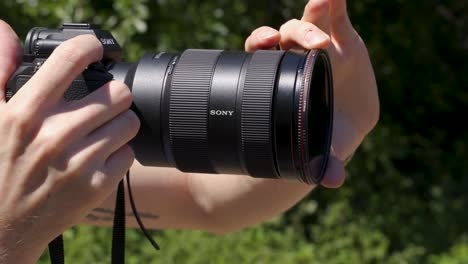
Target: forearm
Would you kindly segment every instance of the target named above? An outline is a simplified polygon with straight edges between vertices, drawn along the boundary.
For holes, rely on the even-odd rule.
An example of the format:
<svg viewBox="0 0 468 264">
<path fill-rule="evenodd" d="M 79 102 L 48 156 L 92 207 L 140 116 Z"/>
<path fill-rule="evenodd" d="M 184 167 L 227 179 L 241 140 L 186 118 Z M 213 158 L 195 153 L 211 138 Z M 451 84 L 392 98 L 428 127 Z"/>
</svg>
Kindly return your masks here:
<svg viewBox="0 0 468 264">
<path fill-rule="evenodd" d="M 179 228 L 187 229 L 198 228 L 202 228 L 205 217 L 200 208 L 196 205 L 187 188 L 187 175 L 174 169 L 168 168 L 161 168 L 143 167 L 136 160 L 131 170 L 131 184 L 133 196 L 138 212 L 143 222 L 147 228 L 154 229 Z M 88 214 L 83 223 L 94 225 L 103 226 L 108 226 L 112 225 L 115 205 L 115 191 L 105 202 Z M 129 198 L 127 188 L 125 188 L 127 226 L 132 227 L 138 226 L 130 206 Z"/>
<path fill-rule="evenodd" d="M 234 231 L 260 223 L 284 212 L 293 206 L 307 195 L 314 187 L 302 183 L 290 181 L 273 179 L 263 179 L 255 178 L 239 175 L 208 175 L 192 174 L 188 176 L 189 178 L 189 188 L 197 204 L 210 218 L 215 233 L 225 233 Z"/>
<path fill-rule="evenodd" d="M 143 167 L 137 163 L 133 166 L 131 179 L 134 199 L 143 221 L 148 228 L 157 229 L 198 229 L 216 233 L 225 233 L 256 224 L 280 214 L 292 206 L 305 196 L 313 187 L 299 183 L 279 180 L 255 179 L 247 176 L 231 175 L 193 174 L 183 173 L 174 169 Z M 113 194 L 106 202 L 87 216 L 85 223 L 90 224 L 107 226 L 112 224 L 114 202 L 115 198 Z M 130 209 L 127 194 L 127 222 L 129 226 L 137 226 Z"/>
</svg>

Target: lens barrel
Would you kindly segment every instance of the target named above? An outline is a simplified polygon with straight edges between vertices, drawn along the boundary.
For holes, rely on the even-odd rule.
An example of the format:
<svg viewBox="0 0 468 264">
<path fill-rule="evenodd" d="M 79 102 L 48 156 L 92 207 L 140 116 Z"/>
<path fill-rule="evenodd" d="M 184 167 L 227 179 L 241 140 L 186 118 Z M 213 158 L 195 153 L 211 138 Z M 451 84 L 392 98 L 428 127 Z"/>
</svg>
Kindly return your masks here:
<svg viewBox="0 0 468 264">
<path fill-rule="evenodd" d="M 299 53 L 288 51 L 274 51 L 260 50 L 252 53 L 189 49 L 180 54 L 172 53 L 147 54 L 136 64 L 116 63 L 111 70 L 115 78 L 126 82 L 132 90 L 135 111 L 141 119 L 142 126 L 138 135 L 131 143 L 140 163 L 149 166 L 175 167 L 184 172 L 235 174 L 246 174 L 254 177 L 295 179 L 309 184 L 320 183 L 327 167 L 331 143 L 333 116 L 333 94 L 332 73 L 329 58 L 326 52 L 320 49 Z"/>
</svg>

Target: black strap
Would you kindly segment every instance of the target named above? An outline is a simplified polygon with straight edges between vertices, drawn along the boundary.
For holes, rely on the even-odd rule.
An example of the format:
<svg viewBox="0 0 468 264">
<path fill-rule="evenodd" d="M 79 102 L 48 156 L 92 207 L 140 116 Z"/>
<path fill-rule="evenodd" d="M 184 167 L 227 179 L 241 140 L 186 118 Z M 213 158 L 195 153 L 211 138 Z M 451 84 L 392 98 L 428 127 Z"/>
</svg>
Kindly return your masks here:
<svg viewBox="0 0 468 264">
<path fill-rule="evenodd" d="M 125 211 L 125 198 L 124 181 L 122 180 L 118 186 L 116 198 L 114 218 L 113 229 L 112 252 L 112 264 L 125 264 L 125 222 L 126 218 Z M 64 253 L 63 238 L 61 234 L 50 243 L 49 244 L 49 251 L 51 264 L 64 264 Z M 126 177 L 127 185 L 129 194 L 129 198 L 133 213 L 139 226 L 146 238 L 150 241 L 154 248 L 158 250 L 160 249 L 158 245 L 149 234 L 139 216 L 132 194 L 130 180 L 130 172 L 127 172 Z"/>
<path fill-rule="evenodd" d="M 118 186 L 115 205 L 115 209 L 113 227 L 112 252 L 112 264 L 125 264 L 125 222 L 126 218 L 125 213 L 125 202 L 124 183 L 123 179 Z"/>
<path fill-rule="evenodd" d="M 52 264 L 64 264 L 64 250 L 63 237 L 64 236 L 60 235 L 59 236 L 49 243 L 48 247 L 49 249 L 50 260 Z"/>
</svg>

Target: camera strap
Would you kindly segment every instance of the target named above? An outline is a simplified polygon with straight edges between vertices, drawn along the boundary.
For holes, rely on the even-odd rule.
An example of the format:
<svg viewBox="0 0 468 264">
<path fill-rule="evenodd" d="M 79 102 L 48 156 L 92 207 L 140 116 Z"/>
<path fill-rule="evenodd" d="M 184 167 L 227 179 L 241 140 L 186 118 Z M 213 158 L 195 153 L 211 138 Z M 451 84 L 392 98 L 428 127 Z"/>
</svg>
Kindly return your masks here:
<svg viewBox="0 0 468 264">
<path fill-rule="evenodd" d="M 111 264 L 125 264 L 125 229 L 126 231 L 125 199 L 124 180 L 119 182 L 116 198 L 113 227 L 112 250 Z M 134 201 L 131 188 L 130 177 L 130 172 L 128 171 L 126 175 L 127 191 L 128 189 L 130 203 L 133 213 L 138 224 L 143 233 L 157 251 L 160 249 L 158 245 L 150 235 L 141 220 Z M 64 249 L 63 236 L 60 235 L 48 244 L 51 264 L 64 264 Z"/>
<path fill-rule="evenodd" d="M 123 264 L 125 261 L 125 228 L 126 224 L 125 207 L 125 201 L 124 182 L 123 180 L 119 182 L 117 193 L 115 205 L 113 227 L 112 246 L 111 257 L 112 259 L 111 264 Z"/>
</svg>

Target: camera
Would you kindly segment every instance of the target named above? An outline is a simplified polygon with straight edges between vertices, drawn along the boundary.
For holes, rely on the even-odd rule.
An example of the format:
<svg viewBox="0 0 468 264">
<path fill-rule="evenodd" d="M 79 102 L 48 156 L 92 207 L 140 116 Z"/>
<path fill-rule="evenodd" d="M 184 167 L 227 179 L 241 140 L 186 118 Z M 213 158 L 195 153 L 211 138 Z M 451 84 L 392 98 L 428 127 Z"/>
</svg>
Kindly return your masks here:
<svg viewBox="0 0 468 264">
<path fill-rule="evenodd" d="M 138 134 L 130 143 L 135 152 L 137 160 L 145 166 L 175 167 L 181 171 L 199 173 L 241 174 L 264 178 L 292 179 L 311 184 L 319 184 L 327 168 L 330 152 L 333 118 L 333 83 L 331 64 L 327 52 L 321 49 L 302 51 L 259 50 L 253 53 L 217 50 L 189 49 L 179 53 L 149 52 L 136 63 L 122 61 L 122 49 L 111 33 L 91 24 L 77 23 L 65 23 L 60 29 L 32 28 L 26 37 L 22 64 L 7 83 L 6 96 L 9 100 L 38 70 L 55 48 L 68 39 L 85 34 L 95 35 L 101 42 L 104 48 L 104 55 L 101 61 L 90 65 L 82 74 L 75 79 L 63 96 L 66 101 L 79 100 L 113 79 L 125 82 L 132 91 L 133 99 L 132 109 L 139 117 L 142 125 Z"/>
</svg>

